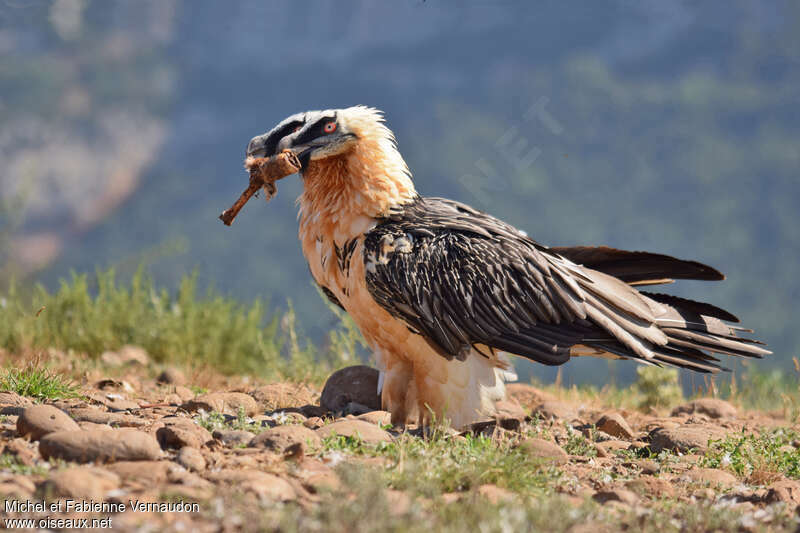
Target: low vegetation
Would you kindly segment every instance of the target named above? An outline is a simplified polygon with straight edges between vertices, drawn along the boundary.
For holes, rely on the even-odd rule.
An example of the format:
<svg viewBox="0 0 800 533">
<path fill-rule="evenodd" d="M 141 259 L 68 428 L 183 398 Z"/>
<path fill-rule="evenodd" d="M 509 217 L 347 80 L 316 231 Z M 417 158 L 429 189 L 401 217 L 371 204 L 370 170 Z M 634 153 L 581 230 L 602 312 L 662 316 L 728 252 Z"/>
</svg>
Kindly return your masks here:
<svg viewBox="0 0 800 533">
<path fill-rule="evenodd" d="M 11 354 L 55 348 L 97 358 L 104 352 L 129 344 L 141 346 L 158 362 L 197 368 L 207 367 L 225 374 L 243 374 L 265 379 L 283 379 L 321 383 L 333 370 L 363 360 L 366 355 L 364 342 L 352 321 L 336 306 L 329 307 L 339 320 L 323 344 L 317 345 L 305 338 L 290 304 L 286 313 L 268 312 L 259 301 L 244 305 L 212 289 L 199 293 L 195 275 L 184 277 L 175 293 L 156 287 L 152 279 L 140 269 L 127 284 L 119 284 L 113 270 L 101 271 L 94 275 L 74 274 L 52 292 L 39 285 L 25 291 L 13 283 L 0 299 L 0 347 Z M 604 402 L 610 406 L 642 409 L 671 407 L 683 400 L 683 392 L 675 369 L 642 366 L 637 369 L 638 380 L 631 386 L 606 385 L 602 387 L 586 385 L 563 388 L 557 383 L 553 385 L 536 384 L 566 399 Z M 781 410 L 795 420 L 800 416 L 800 391 L 796 383 L 800 375 L 800 362 L 795 358 L 795 375 L 781 371 L 761 372 L 752 364 L 742 373 L 707 384 L 707 392 L 729 400 L 742 407 L 765 410 Z"/>
<path fill-rule="evenodd" d="M 317 489 L 300 505 L 254 496 L 247 482 L 225 486 L 213 477 L 220 467 L 288 476 L 305 468 L 289 459 L 280 465 L 260 457 L 264 452 L 241 443 L 226 448 L 219 441 L 202 453 L 220 464 L 196 474 L 212 480 L 205 490 L 181 492 L 178 485 L 163 486 L 162 499 L 199 499 L 203 508 L 194 521 L 239 524 L 246 530 L 315 531 L 554 531 L 619 530 L 652 532 L 693 531 L 775 531 L 796 529 L 798 518 L 765 498 L 771 484 L 800 480 L 799 369 L 797 374 L 757 373 L 751 369 L 719 384 L 710 382 L 703 392 L 727 399 L 740 409 L 736 419 L 702 421 L 730 428 L 724 438 L 711 441 L 706 452 L 652 451 L 648 445 L 648 420 L 655 424 L 686 400 L 676 370 L 641 366 L 634 384 L 595 386 L 536 385 L 536 394 L 587 412 L 578 423 L 568 417 L 551 420 L 536 412 L 515 430 L 490 430 L 485 434 L 461 434 L 437 425 L 425 432 L 394 433 L 391 442 L 367 442 L 355 437 L 326 436 L 305 455 L 319 469 L 333 467 L 338 483 Z M 141 271 L 126 285 L 117 284 L 112 271 L 92 277 L 75 275 L 53 293 L 39 286 L 27 293 L 13 287 L 0 302 L 0 345 L 4 368 L 0 369 L 0 388 L 42 403 L 54 399 L 76 406 L 101 402 L 108 391 L 138 399 L 145 408 L 128 410 L 131 417 L 188 416 L 175 399 L 176 385 L 156 382 L 156 372 L 172 366 L 193 378 L 185 381 L 184 394 L 253 389 L 268 381 L 303 382 L 318 394 L 325 377 L 335 368 L 359 362 L 364 347 L 354 325 L 335 308 L 341 321 L 321 348 L 303 338 L 292 311 L 268 314 L 260 304 L 242 305 L 211 290 L 199 295 L 193 277 L 187 277 L 175 294 L 157 288 Z M 0 475 L 32 478 L 39 486 L 57 472 L 75 465 L 40 459 L 35 444 L 16 436 L 15 415 L 1 415 L 4 439 L 0 444 Z M 301 424 L 307 419 L 280 409 L 293 407 L 280 397 L 261 415 L 196 411 L 188 417 L 211 432 L 234 429 L 260 433 L 275 425 Z M 610 437 L 595 426 L 599 411 L 616 408 L 634 425 L 636 435 L 617 448 L 603 448 Z M 152 365 L 107 363 L 102 353 L 129 344 L 147 349 Z M 735 477 L 736 485 L 714 487 L 682 478 L 688 469 L 719 469 Z M 544 439 L 567 453 L 561 462 L 548 461 L 517 444 L 531 438 Z M 597 495 L 608 489 L 629 492 L 632 502 L 605 502 Z M 175 451 L 167 451 L 165 460 L 177 460 Z M 204 372 L 214 375 L 202 381 L 196 377 Z M 687 415 L 672 419 L 688 425 Z M 759 507 L 747 507 L 752 498 Z M 330 413 L 320 423 L 331 422 Z"/>
<path fill-rule="evenodd" d="M 127 285 L 118 285 L 113 269 L 92 276 L 73 274 L 69 280 L 62 280 L 58 290 L 52 293 L 39 284 L 25 293 L 13 285 L 0 301 L 0 346 L 10 352 L 53 348 L 86 354 L 93 358 L 127 344 L 142 346 L 156 361 L 198 367 L 207 366 L 227 374 L 247 374 L 265 378 L 290 378 L 296 380 L 321 380 L 338 367 L 353 363 L 358 353 L 360 339 L 353 325 L 342 317 L 339 327 L 331 332 L 326 346 L 319 348 L 303 338 L 297 327 L 291 305 L 285 314 L 267 313 L 261 303 L 241 304 L 210 289 L 203 294 L 198 294 L 195 275 L 184 278 L 175 293 L 156 288 L 151 278 L 140 269 Z"/>
<path fill-rule="evenodd" d="M 76 385 L 61 374 L 40 366 L 33 362 L 29 363 L 21 368 L 10 368 L 0 371 L 0 391 L 10 391 L 23 396 L 30 397 L 40 400 L 53 400 L 76 397 L 79 393 Z"/>
<path fill-rule="evenodd" d="M 800 452 L 793 444 L 800 442 L 800 432 L 786 428 L 779 428 L 762 434 L 746 433 L 728 437 L 723 440 L 714 442 L 712 447 L 703 460 L 704 465 L 713 468 L 724 468 L 741 477 L 747 478 L 758 484 L 763 484 L 782 477 L 800 479 Z"/>
</svg>

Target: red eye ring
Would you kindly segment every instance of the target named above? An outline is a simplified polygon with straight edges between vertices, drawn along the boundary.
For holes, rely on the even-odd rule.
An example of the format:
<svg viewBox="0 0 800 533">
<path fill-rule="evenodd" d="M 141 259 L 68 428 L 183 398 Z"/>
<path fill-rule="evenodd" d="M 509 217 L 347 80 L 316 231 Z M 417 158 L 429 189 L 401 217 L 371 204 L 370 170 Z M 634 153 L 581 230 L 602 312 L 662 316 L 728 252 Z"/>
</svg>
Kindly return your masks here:
<svg viewBox="0 0 800 533">
<path fill-rule="evenodd" d="M 324 125 L 323 130 L 324 132 L 329 134 L 335 132 L 337 128 L 337 123 L 335 122 L 329 122 Z"/>
</svg>

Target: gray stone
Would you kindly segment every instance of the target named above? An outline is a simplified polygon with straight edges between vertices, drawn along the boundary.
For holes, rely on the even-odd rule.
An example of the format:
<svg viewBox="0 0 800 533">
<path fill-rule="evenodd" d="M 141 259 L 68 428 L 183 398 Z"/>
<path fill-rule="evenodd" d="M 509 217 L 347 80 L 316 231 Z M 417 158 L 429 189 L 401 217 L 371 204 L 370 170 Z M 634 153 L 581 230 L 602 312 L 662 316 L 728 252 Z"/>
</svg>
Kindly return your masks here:
<svg viewBox="0 0 800 533">
<path fill-rule="evenodd" d="M 321 407 L 334 412 L 341 412 L 351 403 L 359 404 L 373 410 L 381 410 L 381 401 L 377 389 L 379 372 L 375 369 L 362 365 L 358 365 L 341 369 L 333 373 L 328 379 L 323 389 L 320 401 Z"/>
</svg>

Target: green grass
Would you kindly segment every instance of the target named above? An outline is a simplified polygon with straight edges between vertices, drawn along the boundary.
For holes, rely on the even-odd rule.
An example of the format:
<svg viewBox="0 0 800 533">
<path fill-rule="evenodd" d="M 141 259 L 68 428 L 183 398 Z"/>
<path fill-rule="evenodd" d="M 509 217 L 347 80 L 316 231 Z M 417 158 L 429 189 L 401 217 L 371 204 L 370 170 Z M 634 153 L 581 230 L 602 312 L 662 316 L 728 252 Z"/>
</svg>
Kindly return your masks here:
<svg viewBox="0 0 800 533">
<path fill-rule="evenodd" d="M 550 491 L 562 474 L 549 464 L 533 458 L 506 441 L 494 442 L 489 437 L 479 436 L 451 437 L 435 430 L 434 434 L 424 439 L 406 434 L 401 435 L 392 443 L 367 444 L 353 437 L 332 436 L 323 440 L 322 455 L 333 451 L 350 454 L 383 457 L 392 465 L 384 473 L 386 483 L 392 488 L 430 497 L 446 492 L 466 491 L 488 483 L 524 494 L 539 494 Z"/>
<path fill-rule="evenodd" d="M 228 417 L 225 415 L 216 411 L 200 413 L 194 417 L 195 422 L 212 433 L 217 430 L 237 430 L 248 431 L 255 434 L 265 431 L 268 427 L 263 426 L 246 415 L 244 409 L 240 408 L 235 418 Z"/>
<path fill-rule="evenodd" d="M 720 441 L 714 441 L 701 462 L 706 467 L 727 469 L 741 477 L 748 478 L 755 483 L 762 484 L 782 475 L 794 479 L 800 479 L 800 450 L 792 445 L 800 439 L 800 432 L 786 428 L 779 428 L 762 434 L 744 433 L 737 435 L 730 435 Z"/>
<path fill-rule="evenodd" d="M 19 461 L 17 457 L 11 454 L 4 453 L 0 455 L 0 472 L 4 472 L 21 475 L 43 475 L 47 473 L 48 469 L 42 465 L 29 466 Z"/>
<path fill-rule="evenodd" d="M 77 386 L 63 376 L 45 368 L 40 368 L 33 364 L 29 364 L 21 368 L 9 368 L 2 370 L 0 377 L 0 390 L 14 392 L 20 395 L 41 400 L 47 399 L 51 400 L 76 397 L 80 395 Z"/>
<path fill-rule="evenodd" d="M 39 284 L 25 294 L 13 284 L 5 295 L 0 295 L 0 346 L 13 353 L 28 349 L 59 348 L 98 357 L 102 352 L 130 344 L 142 346 L 156 361 L 197 366 L 206 365 L 227 374 L 239 373 L 271 378 L 320 381 L 337 368 L 357 361 L 360 337 L 351 322 L 345 321 L 331 333 L 325 347 L 319 349 L 299 335 L 291 305 L 287 314 L 267 313 L 259 301 L 246 306 L 209 288 L 204 294 L 198 294 L 195 275 L 184 277 L 175 293 L 155 287 L 152 279 L 139 270 L 127 285 L 117 284 L 113 269 L 91 276 L 73 274 L 69 280 L 62 280 L 58 290 L 51 293 Z"/>
<path fill-rule="evenodd" d="M 409 506 L 399 505 L 387 495 L 386 488 L 393 488 L 380 469 L 364 465 L 352 464 L 337 469 L 343 484 L 341 489 L 322 494 L 319 502 L 312 506 L 277 504 L 248 504 L 248 499 L 235 494 L 224 496 L 224 518 L 242 524 L 243 531 L 318 532 L 346 533 L 371 531 L 422 533 L 475 531 L 493 533 L 524 531 L 568 532 L 573 531 L 640 531 L 646 533 L 674 533 L 716 531 L 791 531 L 796 528 L 796 521 L 787 513 L 776 513 L 768 524 L 755 522 L 746 510 L 719 505 L 702 505 L 690 500 L 665 499 L 653 502 L 646 513 L 640 509 L 602 506 L 590 500 L 570 499 L 561 494 L 545 493 L 530 497 L 518 492 L 507 501 L 492 503 L 473 489 L 465 490 L 457 501 L 448 504 L 440 495 L 427 496 L 408 491 Z M 219 517 L 219 504 L 208 503 L 202 512 Z M 429 467 L 438 468 L 432 461 Z"/>
<path fill-rule="evenodd" d="M 568 441 L 563 445 L 563 449 L 570 455 L 577 455 L 589 457 L 593 457 L 597 455 L 597 451 L 591 441 L 585 437 L 581 433 L 574 430 L 569 426 L 567 426 L 568 434 Z"/>
</svg>

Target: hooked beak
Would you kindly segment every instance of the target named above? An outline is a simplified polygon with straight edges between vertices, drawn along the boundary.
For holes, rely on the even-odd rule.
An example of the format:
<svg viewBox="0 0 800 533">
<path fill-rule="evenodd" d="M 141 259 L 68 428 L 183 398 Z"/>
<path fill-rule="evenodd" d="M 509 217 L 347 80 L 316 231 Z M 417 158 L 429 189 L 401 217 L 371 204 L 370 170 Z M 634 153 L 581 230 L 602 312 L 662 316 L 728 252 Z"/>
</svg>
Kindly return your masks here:
<svg viewBox="0 0 800 533">
<path fill-rule="evenodd" d="M 249 159 L 249 157 L 258 158 L 269 157 L 287 150 L 292 151 L 298 158 L 303 168 L 307 166 L 313 151 L 317 148 L 326 144 L 323 139 L 317 139 L 308 143 L 300 145 L 293 145 L 296 138 L 294 133 L 284 136 L 278 140 L 274 138 L 274 134 L 268 133 L 251 138 L 248 145 L 246 154 Z"/>
</svg>

